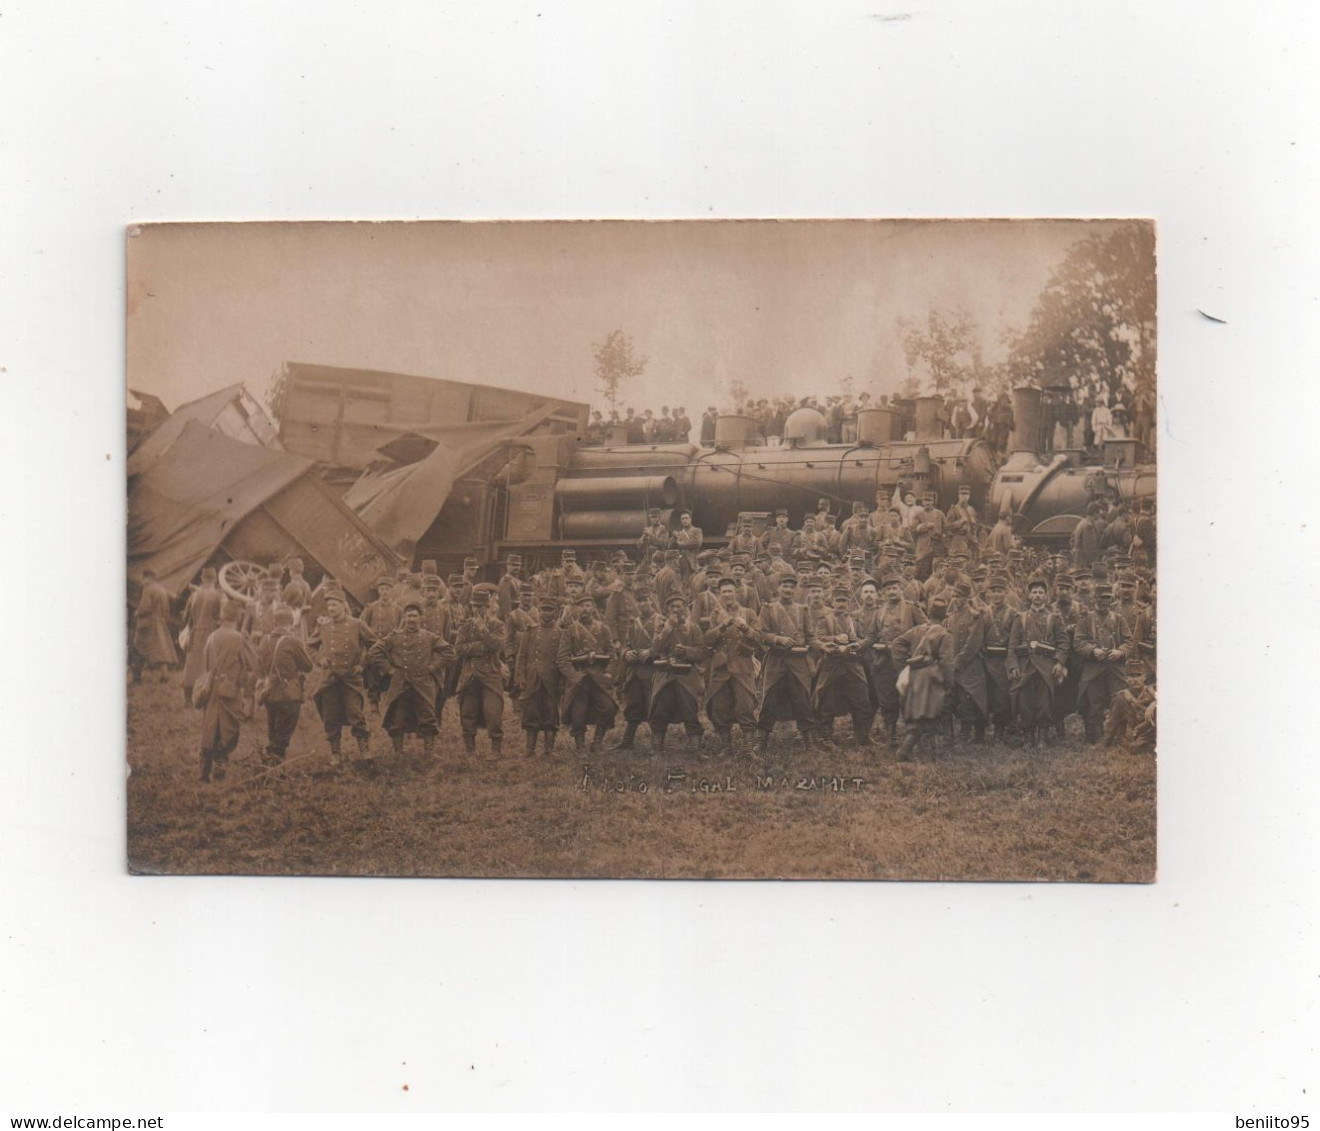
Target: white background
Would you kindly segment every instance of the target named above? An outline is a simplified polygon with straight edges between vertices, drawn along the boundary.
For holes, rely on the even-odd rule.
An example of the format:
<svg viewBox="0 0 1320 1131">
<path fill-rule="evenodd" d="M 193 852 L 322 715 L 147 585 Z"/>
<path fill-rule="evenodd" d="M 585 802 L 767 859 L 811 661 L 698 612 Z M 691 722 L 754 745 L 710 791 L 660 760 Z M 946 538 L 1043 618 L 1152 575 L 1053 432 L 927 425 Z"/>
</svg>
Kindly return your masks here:
<svg viewBox="0 0 1320 1131">
<path fill-rule="evenodd" d="M 1316 6 L 1212 3 L 818 3 L 55 3 L 0 3 L 0 365 L 6 622 L 0 758 L 0 1103 L 5 1115 L 134 1111 L 622 1107 L 1313 1111 L 1317 1087 L 1317 642 L 1315 465 L 1318 221 Z M 205 218 L 981 216 L 1155 216 L 1159 222 L 1161 435 L 1161 876 L 1154 886 L 556 883 L 127 878 L 123 861 L 123 228 L 130 222 Z"/>
</svg>

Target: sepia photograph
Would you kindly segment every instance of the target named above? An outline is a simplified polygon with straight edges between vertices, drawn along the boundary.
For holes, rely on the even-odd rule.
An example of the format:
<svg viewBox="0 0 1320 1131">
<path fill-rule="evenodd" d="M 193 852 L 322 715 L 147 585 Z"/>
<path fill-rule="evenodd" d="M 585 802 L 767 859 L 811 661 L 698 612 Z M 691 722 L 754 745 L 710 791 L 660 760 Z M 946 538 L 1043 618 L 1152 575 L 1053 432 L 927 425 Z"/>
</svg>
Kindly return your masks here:
<svg viewBox="0 0 1320 1131">
<path fill-rule="evenodd" d="M 1156 872 L 1156 264 L 1154 223 L 1143 219 L 186 223 L 138 225 L 127 230 L 127 845 L 130 870 L 147 874 L 1151 882 Z"/>
</svg>

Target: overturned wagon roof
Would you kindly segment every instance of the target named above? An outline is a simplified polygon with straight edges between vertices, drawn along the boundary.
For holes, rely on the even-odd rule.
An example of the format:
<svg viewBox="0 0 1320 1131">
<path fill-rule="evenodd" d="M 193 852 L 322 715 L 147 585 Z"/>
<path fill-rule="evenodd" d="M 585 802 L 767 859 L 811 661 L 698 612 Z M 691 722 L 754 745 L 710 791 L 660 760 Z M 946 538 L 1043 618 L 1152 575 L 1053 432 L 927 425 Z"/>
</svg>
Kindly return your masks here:
<svg viewBox="0 0 1320 1131">
<path fill-rule="evenodd" d="M 143 569 L 151 567 L 171 594 L 178 595 L 214 553 L 223 548 L 230 557 L 269 561 L 299 554 L 339 579 L 360 602 L 368 600 L 370 584 L 384 571 L 396 569 L 401 560 L 345 505 L 317 481 L 311 460 L 231 438 L 193 420 L 186 420 L 169 446 L 129 478 L 128 555 L 130 580 L 139 581 Z"/>
</svg>

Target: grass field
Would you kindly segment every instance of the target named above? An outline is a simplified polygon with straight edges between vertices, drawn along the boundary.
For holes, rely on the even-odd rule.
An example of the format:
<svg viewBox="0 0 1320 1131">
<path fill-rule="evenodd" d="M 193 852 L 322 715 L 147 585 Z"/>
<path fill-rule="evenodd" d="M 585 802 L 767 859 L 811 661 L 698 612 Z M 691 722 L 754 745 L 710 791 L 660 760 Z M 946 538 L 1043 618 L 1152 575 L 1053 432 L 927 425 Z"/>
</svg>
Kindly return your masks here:
<svg viewBox="0 0 1320 1131">
<path fill-rule="evenodd" d="M 128 687 L 128 850 L 131 869 L 148 873 L 321 874 L 406 876 L 1041 880 L 1122 882 L 1151 881 L 1155 871 L 1155 760 L 1069 741 L 1037 750 L 955 746 L 918 761 L 899 764 L 892 749 L 805 754 L 787 727 L 780 727 L 766 763 L 745 754 L 731 759 L 672 748 L 651 757 L 643 728 L 637 752 L 576 755 L 562 730 L 556 757 L 528 759 L 511 711 L 503 758 L 493 760 L 483 734 L 475 757 L 464 757 L 452 703 L 446 708 L 437 768 L 393 766 L 387 738 L 372 718 L 374 769 L 331 772 L 315 708 L 307 703 L 284 770 L 267 774 L 257 759 L 265 718 L 247 725 L 224 782 L 200 785 L 196 737 L 201 715 L 184 706 L 176 672 L 169 683 Z M 408 756 L 420 763 L 420 747 L 410 738 Z"/>
</svg>

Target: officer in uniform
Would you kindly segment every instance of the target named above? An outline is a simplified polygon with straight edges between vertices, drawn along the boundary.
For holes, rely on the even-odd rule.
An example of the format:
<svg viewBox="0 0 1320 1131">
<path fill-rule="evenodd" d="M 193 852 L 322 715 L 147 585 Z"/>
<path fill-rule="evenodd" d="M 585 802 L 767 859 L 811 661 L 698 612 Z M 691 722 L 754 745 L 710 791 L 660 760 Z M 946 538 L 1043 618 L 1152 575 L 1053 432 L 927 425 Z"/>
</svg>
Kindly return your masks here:
<svg viewBox="0 0 1320 1131">
<path fill-rule="evenodd" d="M 690 575 L 697 567 L 696 557 L 703 545 L 703 531 L 693 524 L 691 512 L 685 509 L 679 512 L 680 526 L 673 536 L 673 544 L 680 552 L 684 575 Z"/>
<path fill-rule="evenodd" d="M 638 549 L 644 560 L 656 552 L 663 551 L 669 547 L 670 533 L 666 524 L 661 521 L 661 511 L 657 508 L 649 508 L 648 513 L 648 522 L 638 542 Z"/>
<path fill-rule="evenodd" d="M 798 535 L 788 527 L 788 510 L 782 507 L 775 510 L 775 525 L 764 532 L 761 539 L 761 548 L 771 558 L 780 557 L 791 564 L 795 559 Z"/>
<path fill-rule="evenodd" d="M 521 722 L 526 736 L 526 753 L 529 758 L 535 755 L 538 735 L 544 734 L 544 751 L 547 756 L 552 756 L 559 723 L 559 704 L 562 691 L 562 675 L 557 667 L 562 631 L 557 625 L 558 605 L 553 597 L 546 595 L 538 599 L 536 624 L 526 629 L 521 637 L 515 662 L 514 686 L 520 707 Z"/>
<path fill-rule="evenodd" d="M 475 753 L 477 730 L 484 727 L 489 735 L 492 755 L 498 758 L 502 753 L 505 672 L 502 660 L 505 649 L 506 627 L 493 606 L 496 595 L 495 587 L 488 584 L 473 585 L 470 597 L 471 612 L 458 629 L 455 646 L 459 666 L 456 688 L 465 753 Z"/>
<path fill-rule="evenodd" d="M 390 737 L 395 759 L 403 759 L 405 736 L 412 732 L 421 736 L 424 756 L 429 765 L 434 757 L 438 720 L 435 710 L 438 678 L 455 654 L 454 647 L 443 638 L 422 627 L 422 606 L 413 600 L 404 606 L 402 624 L 370 647 L 369 656 L 385 666 L 390 674 L 390 683 L 385 698 L 384 728 Z"/>
<path fill-rule="evenodd" d="M 957 502 L 950 507 L 946 519 L 947 551 L 950 557 L 960 553 L 972 557 L 979 546 L 979 524 L 976 512 L 970 501 L 971 491 L 969 486 L 963 485 L 959 487 Z"/>
</svg>

